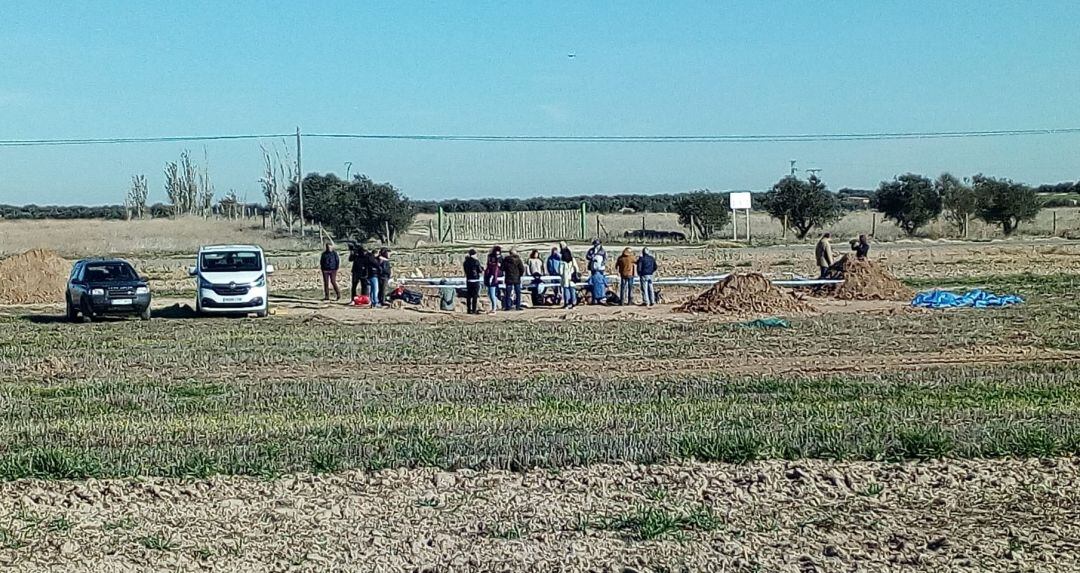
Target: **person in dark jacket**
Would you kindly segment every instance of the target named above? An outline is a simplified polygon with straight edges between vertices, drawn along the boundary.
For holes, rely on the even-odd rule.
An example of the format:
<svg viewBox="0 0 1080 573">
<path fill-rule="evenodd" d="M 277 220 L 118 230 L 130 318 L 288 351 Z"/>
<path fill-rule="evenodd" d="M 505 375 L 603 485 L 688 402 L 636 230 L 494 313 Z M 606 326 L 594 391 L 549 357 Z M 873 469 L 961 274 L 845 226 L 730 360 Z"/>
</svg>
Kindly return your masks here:
<svg viewBox="0 0 1080 573">
<path fill-rule="evenodd" d="M 497 245 L 491 249 L 487 258 L 484 274 L 484 283 L 487 288 L 491 308 L 488 314 L 495 314 L 497 311 L 499 298 L 498 294 L 499 282 L 502 277 L 501 261 L 502 257 L 501 247 Z"/>
<path fill-rule="evenodd" d="M 650 307 L 655 305 L 656 300 L 654 286 L 654 276 L 658 267 L 655 259 L 652 254 L 650 249 L 646 247 L 642 249 L 642 254 L 637 260 L 636 268 L 642 296 L 643 304 Z"/>
<path fill-rule="evenodd" d="M 355 299 L 358 294 L 362 295 L 369 295 L 369 291 L 367 257 L 367 253 L 362 245 L 358 245 L 351 250 L 348 259 L 351 263 L 351 295 L 350 300 Z M 357 291 L 359 285 L 360 290 L 359 293 Z"/>
<path fill-rule="evenodd" d="M 340 300 L 340 292 L 336 280 L 336 275 L 340 265 L 339 257 L 334 248 L 333 244 L 329 242 L 325 244 L 325 249 L 320 258 L 320 268 L 322 276 L 324 289 L 324 301 L 329 301 L 329 289 L 332 284 L 335 295 L 335 300 Z"/>
<path fill-rule="evenodd" d="M 381 266 L 377 252 L 373 249 L 367 252 L 365 260 L 368 278 L 370 303 L 372 308 L 376 308 L 381 306 L 381 299 L 379 275 Z"/>
<path fill-rule="evenodd" d="M 857 241 L 851 241 L 852 250 L 855 254 L 858 260 L 863 260 L 867 259 L 870 248 L 870 246 L 867 235 L 861 234 Z"/>
<path fill-rule="evenodd" d="M 389 283 L 392 277 L 392 270 L 390 258 L 390 251 L 384 247 L 379 251 L 379 271 L 378 275 L 380 296 L 381 298 L 380 303 L 385 306 L 388 302 L 389 288 Z"/>
<path fill-rule="evenodd" d="M 483 267 L 477 257 L 477 253 L 475 249 L 470 249 L 463 263 L 463 269 L 466 282 L 466 292 L 467 314 L 479 314 L 478 302 L 481 283 L 484 271 Z"/>
<path fill-rule="evenodd" d="M 504 287 L 503 310 L 509 310 L 512 308 L 516 310 L 523 310 L 521 297 L 522 289 L 522 278 L 526 271 L 526 266 L 518 254 L 515 248 L 512 247 L 507 255 L 503 258 L 501 263 L 504 280 Z"/>
<path fill-rule="evenodd" d="M 546 275 L 558 277 L 560 273 L 562 261 L 558 246 L 552 248 L 545 264 Z M 554 304 L 559 304 L 562 296 L 562 287 L 554 288 L 555 296 Z"/>
</svg>

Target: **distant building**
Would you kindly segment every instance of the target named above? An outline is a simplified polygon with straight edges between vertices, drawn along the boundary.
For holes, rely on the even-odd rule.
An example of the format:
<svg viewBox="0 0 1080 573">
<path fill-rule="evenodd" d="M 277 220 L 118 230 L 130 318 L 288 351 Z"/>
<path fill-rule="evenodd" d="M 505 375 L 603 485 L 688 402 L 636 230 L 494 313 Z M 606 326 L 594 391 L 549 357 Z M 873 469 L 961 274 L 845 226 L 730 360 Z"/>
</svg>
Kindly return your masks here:
<svg viewBox="0 0 1080 573">
<path fill-rule="evenodd" d="M 866 210 L 870 208 L 871 199 L 867 197 L 857 196 L 848 196 L 842 198 L 842 204 L 849 209 L 858 210 Z"/>
</svg>

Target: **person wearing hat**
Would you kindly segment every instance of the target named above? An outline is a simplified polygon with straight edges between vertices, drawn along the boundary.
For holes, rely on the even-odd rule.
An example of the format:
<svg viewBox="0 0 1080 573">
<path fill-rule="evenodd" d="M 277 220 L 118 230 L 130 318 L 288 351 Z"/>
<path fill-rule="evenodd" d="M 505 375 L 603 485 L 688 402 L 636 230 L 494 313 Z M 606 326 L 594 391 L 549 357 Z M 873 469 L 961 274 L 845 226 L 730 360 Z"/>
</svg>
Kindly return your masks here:
<svg viewBox="0 0 1080 573">
<path fill-rule="evenodd" d="M 483 267 L 477 257 L 477 251 L 474 249 L 470 249 L 467 256 L 464 261 L 463 268 L 466 281 L 466 301 L 468 314 L 479 314 L 478 300 L 479 300 L 480 287 L 483 275 Z"/>
</svg>

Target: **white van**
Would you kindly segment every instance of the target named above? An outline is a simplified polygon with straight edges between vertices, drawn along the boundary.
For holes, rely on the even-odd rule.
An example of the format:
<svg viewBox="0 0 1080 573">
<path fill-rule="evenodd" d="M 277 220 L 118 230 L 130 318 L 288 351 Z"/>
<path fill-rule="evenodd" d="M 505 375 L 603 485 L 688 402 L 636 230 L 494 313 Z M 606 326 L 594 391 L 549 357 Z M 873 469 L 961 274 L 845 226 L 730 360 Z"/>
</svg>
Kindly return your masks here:
<svg viewBox="0 0 1080 573">
<path fill-rule="evenodd" d="M 203 246 L 198 252 L 196 265 L 188 269 L 189 275 L 197 279 L 196 312 L 200 314 L 256 314 L 259 318 L 268 315 L 268 276 L 274 272 L 273 265 L 267 265 L 262 248 L 250 245 Z"/>
</svg>

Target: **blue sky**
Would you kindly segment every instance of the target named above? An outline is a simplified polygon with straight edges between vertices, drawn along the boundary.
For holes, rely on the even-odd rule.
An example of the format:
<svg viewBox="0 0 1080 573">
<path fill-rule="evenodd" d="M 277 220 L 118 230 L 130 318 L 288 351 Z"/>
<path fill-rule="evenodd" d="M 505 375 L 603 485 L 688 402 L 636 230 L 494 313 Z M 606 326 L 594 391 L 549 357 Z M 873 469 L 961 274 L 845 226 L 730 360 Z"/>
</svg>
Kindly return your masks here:
<svg viewBox="0 0 1080 573">
<path fill-rule="evenodd" d="M 279 2 L 5 2 L 0 7 L 0 139 L 270 133 L 294 131 L 422 134 L 605 135 L 765 134 L 1008 129 L 1080 127 L 1080 1 L 830 2 Z M 902 172 L 974 174 L 980 172 L 1036 183 L 1080 179 L 1080 134 L 993 139 L 817 143 L 696 144 L 609 144 L 341 141 L 305 141 L 305 171 L 361 172 L 395 184 L 415 199 L 766 188 L 787 171 L 789 158 L 817 168 L 830 187 L 869 187 Z M 45 148 L 0 148 L 0 203 L 120 203 L 133 173 L 149 176 L 152 199 L 162 200 L 162 166 L 186 147 L 202 158 L 203 143 Z M 258 140 L 204 145 L 219 195 L 231 188 L 257 201 L 261 160 Z"/>
</svg>

